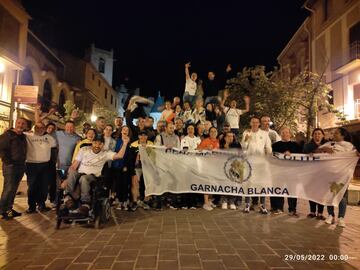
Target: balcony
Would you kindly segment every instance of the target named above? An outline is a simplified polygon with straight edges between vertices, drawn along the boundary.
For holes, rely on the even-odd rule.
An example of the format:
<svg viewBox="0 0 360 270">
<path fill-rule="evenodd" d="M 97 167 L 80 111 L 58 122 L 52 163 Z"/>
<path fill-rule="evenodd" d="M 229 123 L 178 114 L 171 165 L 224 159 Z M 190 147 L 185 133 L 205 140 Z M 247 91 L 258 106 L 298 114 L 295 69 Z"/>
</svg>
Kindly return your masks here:
<svg viewBox="0 0 360 270">
<path fill-rule="evenodd" d="M 355 69 L 360 67 L 360 41 L 355 41 L 341 54 L 337 57 L 334 58 L 335 64 L 336 69 L 335 69 L 338 74 L 345 74 L 350 72 L 354 70 Z"/>
</svg>

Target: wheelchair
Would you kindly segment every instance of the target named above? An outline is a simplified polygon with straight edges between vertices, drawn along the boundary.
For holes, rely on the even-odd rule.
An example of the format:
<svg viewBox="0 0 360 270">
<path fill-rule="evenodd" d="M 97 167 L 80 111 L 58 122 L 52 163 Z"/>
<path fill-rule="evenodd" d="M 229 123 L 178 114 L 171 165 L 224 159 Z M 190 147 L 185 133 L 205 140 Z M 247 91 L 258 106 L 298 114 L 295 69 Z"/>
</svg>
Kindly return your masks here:
<svg viewBox="0 0 360 270">
<path fill-rule="evenodd" d="M 89 212 L 88 216 L 81 216 L 75 211 L 80 205 L 80 195 L 77 199 L 71 194 L 65 194 L 65 191 L 61 187 L 61 183 L 65 180 L 67 176 L 64 171 L 59 170 L 57 173 L 58 185 L 57 183 L 56 204 L 56 229 L 60 229 L 61 223 L 72 224 L 77 223 L 94 224 L 95 229 L 100 229 L 101 225 L 106 224 L 110 220 L 111 216 L 111 207 L 109 195 L 109 191 L 105 184 L 105 178 L 102 176 L 96 177 L 96 181 L 91 182 L 91 203 Z M 70 209 L 64 208 L 64 200 L 65 196 L 70 196 L 74 202 L 74 206 Z M 78 187 L 78 180 L 76 185 Z"/>
</svg>

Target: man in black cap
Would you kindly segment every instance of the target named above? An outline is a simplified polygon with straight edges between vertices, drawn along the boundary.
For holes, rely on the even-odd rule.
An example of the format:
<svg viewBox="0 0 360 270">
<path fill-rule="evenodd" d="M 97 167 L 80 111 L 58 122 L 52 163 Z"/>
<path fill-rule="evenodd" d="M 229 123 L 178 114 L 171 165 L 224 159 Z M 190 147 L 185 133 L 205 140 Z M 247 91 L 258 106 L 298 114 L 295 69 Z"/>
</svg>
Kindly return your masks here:
<svg viewBox="0 0 360 270">
<path fill-rule="evenodd" d="M 79 181 L 81 192 L 81 200 L 82 204 L 78 211 L 81 216 L 87 216 L 90 208 L 90 184 L 100 176 L 105 163 L 110 160 L 122 159 L 125 153 L 126 148 L 130 138 L 123 138 L 123 144 L 121 148 L 117 153 L 109 150 L 105 151 L 103 150 L 104 144 L 104 138 L 100 136 L 94 139 L 91 146 L 81 148 L 77 156 L 69 169 L 69 175 L 62 185 L 64 187 L 67 194 L 71 193 L 74 191 L 77 178 Z M 73 204 L 72 200 L 70 196 L 66 196 L 64 201 L 67 208 L 71 208 Z"/>
</svg>

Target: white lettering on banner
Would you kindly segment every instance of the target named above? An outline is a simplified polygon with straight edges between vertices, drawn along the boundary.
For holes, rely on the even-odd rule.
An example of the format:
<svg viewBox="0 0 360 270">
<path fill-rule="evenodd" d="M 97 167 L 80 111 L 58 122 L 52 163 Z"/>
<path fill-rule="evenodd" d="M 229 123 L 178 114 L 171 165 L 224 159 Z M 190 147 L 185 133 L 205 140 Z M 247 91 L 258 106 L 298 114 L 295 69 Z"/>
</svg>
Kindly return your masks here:
<svg viewBox="0 0 360 270">
<path fill-rule="evenodd" d="M 235 155 L 234 153 L 219 150 L 215 151 L 186 151 L 161 147 L 141 147 L 140 152 L 142 161 L 146 195 L 159 195 L 165 192 L 180 193 L 197 193 L 242 196 L 272 196 L 295 197 L 313 201 L 326 205 L 338 205 L 344 194 L 352 177 L 358 158 L 355 152 L 348 152 L 333 154 L 316 154 L 312 155 L 298 154 L 287 155 L 276 153 L 271 156 L 248 156 L 244 154 Z"/>
</svg>

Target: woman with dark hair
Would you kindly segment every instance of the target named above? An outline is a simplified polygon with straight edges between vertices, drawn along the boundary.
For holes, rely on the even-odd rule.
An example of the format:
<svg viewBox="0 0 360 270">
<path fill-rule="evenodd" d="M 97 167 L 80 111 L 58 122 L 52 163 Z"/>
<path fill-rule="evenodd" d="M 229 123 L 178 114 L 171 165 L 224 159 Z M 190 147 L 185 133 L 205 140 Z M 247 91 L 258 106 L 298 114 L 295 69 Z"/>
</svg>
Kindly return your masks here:
<svg viewBox="0 0 360 270">
<path fill-rule="evenodd" d="M 234 144 L 235 140 L 235 135 L 234 133 L 230 131 L 231 132 L 225 132 L 223 137 L 220 141 L 220 149 L 223 149 L 229 151 L 234 152 L 237 154 L 236 152 L 240 151 L 241 147 L 238 143 L 237 145 Z M 235 210 L 237 209 L 235 203 L 235 202 L 238 197 L 236 196 L 221 196 L 220 200 L 221 202 L 221 208 L 225 210 L 228 209 L 228 204 L 230 210 Z"/>
<path fill-rule="evenodd" d="M 205 110 L 206 116 L 206 120 L 210 121 L 214 126 L 214 122 L 216 122 L 216 114 L 214 109 L 214 105 L 211 103 L 207 103 L 206 106 L 206 112 Z"/>
<path fill-rule="evenodd" d="M 312 133 L 312 138 L 310 142 L 304 145 L 304 147 L 303 151 L 305 154 L 316 153 L 318 148 L 319 147 L 327 142 L 324 137 L 325 137 L 325 135 L 324 131 L 320 128 L 315 128 Z M 325 220 L 325 218 L 323 215 L 324 205 L 311 201 L 309 201 L 310 209 L 310 213 L 306 216 L 309 218 L 315 218 L 315 217 L 320 220 Z"/>
<path fill-rule="evenodd" d="M 343 152 L 355 151 L 355 147 L 351 142 L 351 136 L 349 132 L 344 128 L 340 127 L 335 130 L 333 136 L 333 141 L 324 144 L 318 148 L 320 152 L 334 154 L 338 153 Z M 347 189 L 345 193 L 339 204 L 338 221 L 337 226 L 345 227 L 344 217 L 345 217 L 347 203 L 348 195 Z M 334 206 L 327 206 L 327 210 L 329 215 L 324 222 L 328 224 L 335 224 L 335 219 Z"/>
<path fill-rule="evenodd" d="M 112 198 L 116 197 L 118 199 L 119 203 L 117 210 L 128 210 L 130 189 L 131 185 L 131 173 L 134 169 L 134 165 L 132 163 L 132 158 L 131 158 L 129 145 L 128 144 L 123 158 L 113 161 L 111 165 L 112 170 L 112 185 L 111 190 L 112 194 Z M 115 152 L 120 150 L 123 144 L 123 137 L 129 137 L 131 142 L 131 129 L 127 126 L 122 126 L 117 135 L 115 148 Z"/>
</svg>

